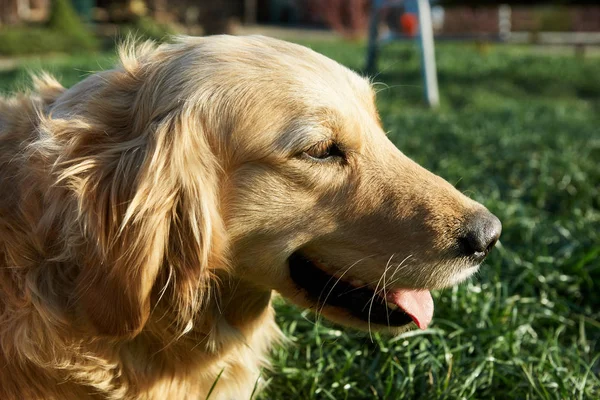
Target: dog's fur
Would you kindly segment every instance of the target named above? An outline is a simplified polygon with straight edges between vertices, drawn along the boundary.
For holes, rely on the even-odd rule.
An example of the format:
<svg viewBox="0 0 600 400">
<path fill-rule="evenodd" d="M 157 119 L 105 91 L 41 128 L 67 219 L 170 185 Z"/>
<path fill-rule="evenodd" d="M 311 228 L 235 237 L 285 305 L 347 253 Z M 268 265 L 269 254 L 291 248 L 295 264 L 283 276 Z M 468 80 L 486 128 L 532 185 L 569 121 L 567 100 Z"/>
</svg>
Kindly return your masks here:
<svg viewBox="0 0 600 400">
<path fill-rule="evenodd" d="M 453 255 L 456 239 L 467 216 L 483 207 L 460 194 L 453 187 L 409 160 L 387 139 L 379 123 L 369 82 L 327 58 L 300 46 L 261 37 L 181 38 L 171 44 L 123 46 L 117 68 L 92 75 L 68 90 L 46 74 L 36 78 L 34 92 L 0 100 L 0 399 L 164 399 L 203 398 L 221 372 L 212 399 L 249 398 L 272 343 L 280 337 L 270 302 L 273 289 L 303 307 L 317 307 L 289 278 L 287 258 L 301 247 L 335 274 L 344 267 L 346 277 L 376 283 L 392 264 L 404 261 L 389 286 L 436 289 L 459 282 L 477 269 Z M 401 328 L 371 326 L 334 307 L 318 307 L 327 318 L 353 327 L 398 332 Z M 335 142 L 345 156 L 319 159 L 319 148 Z"/>
</svg>

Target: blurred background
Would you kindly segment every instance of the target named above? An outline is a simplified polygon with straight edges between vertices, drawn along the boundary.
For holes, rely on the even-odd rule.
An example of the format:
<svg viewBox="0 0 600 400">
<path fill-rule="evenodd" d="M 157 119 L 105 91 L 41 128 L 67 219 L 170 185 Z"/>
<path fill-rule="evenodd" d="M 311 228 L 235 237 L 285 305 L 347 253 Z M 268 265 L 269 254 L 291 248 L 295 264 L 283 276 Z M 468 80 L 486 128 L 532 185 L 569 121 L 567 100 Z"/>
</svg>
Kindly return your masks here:
<svg viewBox="0 0 600 400">
<path fill-rule="evenodd" d="M 0 0 L 0 55 L 10 55 L 49 52 L 101 49 L 114 42 L 113 37 L 132 31 L 138 35 L 161 40 L 167 33 L 184 33 L 198 35 L 207 35 L 224 33 L 271 32 L 275 35 L 285 34 L 279 30 L 311 31 L 325 35 L 336 34 L 351 39 L 359 39 L 366 33 L 374 2 L 369 0 L 40 0 Z M 600 44 L 600 4 L 596 1 L 513 1 L 433 0 L 432 5 L 433 24 L 436 36 L 443 39 L 500 40 L 510 43 L 563 44 L 580 47 Z M 381 21 L 383 36 L 415 36 L 418 32 L 416 1 L 381 0 Z"/>
<path fill-rule="evenodd" d="M 373 79 L 384 130 L 403 152 L 488 207 L 503 221 L 502 238 L 475 278 L 458 287 L 434 293 L 436 308 L 433 324 L 426 331 L 410 331 L 396 338 L 360 333 L 334 326 L 277 298 L 278 322 L 293 344 L 273 351 L 274 369 L 263 374 L 269 384 L 262 399 L 396 399 L 433 398 L 600 399 L 600 4 L 596 1 L 430 1 L 430 14 L 435 43 L 435 73 L 439 88 L 439 107 L 431 108 L 424 96 L 423 64 L 419 39 L 421 29 L 416 2 L 411 0 L 95 0 L 0 0 L 0 93 L 6 96 L 30 86 L 29 73 L 47 69 L 67 86 L 115 63 L 114 46 L 128 34 L 160 41 L 177 32 L 195 35 L 260 33 L 304 44 Z M 366 71 L 369 43 L 377 58 Z M 369 42 L 368 31 L 377 33 Z"/>
</svg>

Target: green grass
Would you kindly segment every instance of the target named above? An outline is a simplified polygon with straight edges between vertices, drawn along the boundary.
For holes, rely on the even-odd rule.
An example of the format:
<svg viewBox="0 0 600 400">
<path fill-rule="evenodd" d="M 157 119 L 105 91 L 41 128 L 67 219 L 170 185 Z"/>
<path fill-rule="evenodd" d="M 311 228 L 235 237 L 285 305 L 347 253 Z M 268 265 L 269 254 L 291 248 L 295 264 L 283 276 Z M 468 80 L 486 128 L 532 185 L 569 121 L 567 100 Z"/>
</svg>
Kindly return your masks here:
<svg viewBox="0 0 600 400">
<path fill-rule="evenodd" d="M 428 331 L 412 331 L 394 339 L 374 334 L 372 340 L 367 335 L 321 322 L 317 324 L 313 315 L 277 300 L 278 322 L 294 344 L 273 351 L 274 371 L 264 373 L 270 384 L 260 399 L 388 399 L 433 398 L 600 399 L 600 105 L 600 58 L 580 59 L 569 56 L 532 54 L 522 49 L 492 47 L 486 55 L 478 52 L 473 45 L 438 44 L 437 53 L 442 106 L 437 112 L 423 107 L 418 52 L 409 44 L 395 44 L 384 49 L 380 65 L 378 102 L 383 122 L 392 140 L 409 156 L 445 178 L 499 216 L 504 226 L 501 241 L 473 280 L 456 288 L 434 293 L 436 308 L 434 321 Z M 356 70 L 362 67 L 365 49 L 359 45 L 338 42 L 304 43 Z M 61 75 L 70 86 L 88 72 L 110 63 L 106 60 L 66 59 L 53 62 L 49 69 Z M 23 85 L 24 69 L 0 72 L 0 90 L 12 90 Z"/>
</svg>

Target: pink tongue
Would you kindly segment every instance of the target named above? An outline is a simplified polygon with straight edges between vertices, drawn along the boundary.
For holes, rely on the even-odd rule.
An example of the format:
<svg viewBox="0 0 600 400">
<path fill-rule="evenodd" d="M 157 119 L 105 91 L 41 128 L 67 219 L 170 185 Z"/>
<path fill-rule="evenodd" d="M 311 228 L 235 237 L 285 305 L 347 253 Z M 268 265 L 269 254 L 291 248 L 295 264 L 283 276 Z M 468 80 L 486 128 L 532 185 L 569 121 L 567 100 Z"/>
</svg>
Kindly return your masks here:
<svg viewBox="0 0 600 400">
<path fill-rule="evenodd" d="M 427 290 L 418 290 L 402 289 L 387 293 L 387 300 L 395 304 L 411 317 L 418 327 L 423 330 L 427 328 L 433 317 L 434 304 L 430 292 Z"/>
</svg>

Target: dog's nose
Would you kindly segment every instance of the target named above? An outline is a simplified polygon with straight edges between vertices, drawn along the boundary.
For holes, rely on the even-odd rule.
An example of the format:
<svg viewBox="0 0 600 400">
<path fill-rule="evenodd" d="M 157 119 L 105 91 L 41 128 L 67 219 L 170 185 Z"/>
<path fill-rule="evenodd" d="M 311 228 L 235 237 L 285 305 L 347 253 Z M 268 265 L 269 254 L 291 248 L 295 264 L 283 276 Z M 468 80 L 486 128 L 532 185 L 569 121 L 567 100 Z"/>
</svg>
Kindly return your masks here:
<svg viewBox="0 0 600 400">
<path fill-rule="evenodd" d="M 501 233 L 502 227 L 500 220 L 493 214 L 486 210 L 482 210 L 475 213 L 468 219 L 464 227 L 463 236 L 459 239 L 462 252 L 468 256 L 474 256 L 483 260 L 499 239 Z"/>
</svg>

